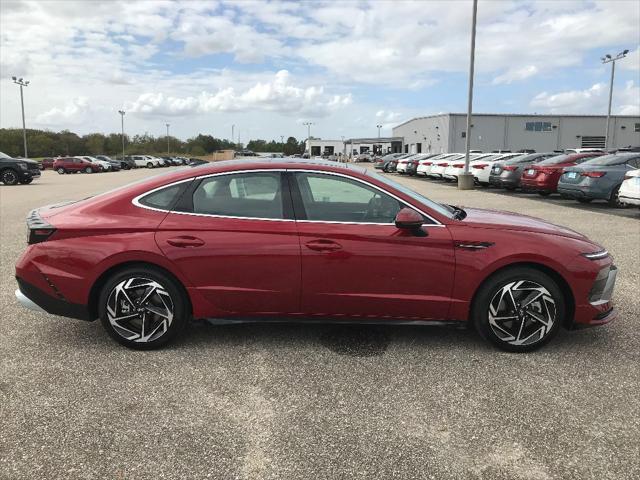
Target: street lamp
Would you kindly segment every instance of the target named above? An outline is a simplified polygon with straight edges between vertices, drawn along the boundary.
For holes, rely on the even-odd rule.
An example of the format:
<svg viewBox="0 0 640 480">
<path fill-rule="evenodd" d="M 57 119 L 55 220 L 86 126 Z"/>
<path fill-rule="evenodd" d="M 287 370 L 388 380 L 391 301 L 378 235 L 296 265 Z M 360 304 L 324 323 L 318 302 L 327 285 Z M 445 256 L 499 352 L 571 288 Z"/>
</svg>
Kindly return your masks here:
<svg viewBox="0 0 640 480">
<path fill-rule="evenodd" d="M 307 141 L 309 152 L 309 158 L 311 158 L 311 140 L 310 127 L 315 123 L 311 122 L 304 122 L 303 125 L 307 126 L 308 130 L 308 134 Z"/>
<path fill-rule="evenodd" d="M 118 112 L 121 116 L 121 129 L 122 149 L 122 158 L 124 162 L 125 154 L 125 146 L 124 125 L 124 116 L 126 112 L 123 110 L 118 110 Z"/>
<path fill-rule="evenodd" d="M 475 50 L 476 25 L 477 15 L 477 0 L 473 0 L 471 41 L 470 50 L 469 83 L 468 86 L 468 104 L 466 124 L 465 155 L 464 172 L 458 176 L 458 188 L 464 190 L 474 189 L 474 180 L 473 175 L 469 173 L 470 153 L 470 141 L 471 137 L 470 132 L 472 115 L 473 93 L 474 70 Z"/>
<path fill-rule="evenodd" d="M 383 125 L 380 124 L 376 125 L 376 126 L 378 130 L 378 138 L 380 138 L 380 131 L 382 127 L 382 126 Z"/>
<path fill-rule="evenodd" d="M 234 144 L 235 144 L 235 136 L 234 138 L 235 132 L 234 134 L 235 128 L 235 124 L 232 124 L 232 128 L 231 143 Z"/>
<path fill-rule="evenodd" d="M 167 135 L 167 156 L 169 156 L 170 148 L 169 130 L 170 124 L 168 123 L 166 123 Z"/>
<path fill-rule="evenodd" d="M 26 132 L 25 115 L 24 110 L 23 91 L 23 87 L 27 87 L 30 82 L 26 81 L 22 78 L 18 78 L 13 75 L 12 79 L 14 83 L 20 86 L 20 94 L 22 115 L 23 131 L 24 154 L 24 158 L 28 158 L 27 147 Z"/>
<path fill-rule="evenodd" d="M 629 51 L 630 50 L 626 49 L 619 53 L 614 57 L 612 55 L 608 54 L 601 58 L 602 64 L 611 63 L 612 65 L 611 69 L 610 86 L 609 93 L 608 110 L 606 123 L 605 142 L 604 148 L 607 149 L 609 145 L 609 131 L 613 89 L 615 69 L 615 62 L 620 59 L 625 58 Z"/>
</svg>

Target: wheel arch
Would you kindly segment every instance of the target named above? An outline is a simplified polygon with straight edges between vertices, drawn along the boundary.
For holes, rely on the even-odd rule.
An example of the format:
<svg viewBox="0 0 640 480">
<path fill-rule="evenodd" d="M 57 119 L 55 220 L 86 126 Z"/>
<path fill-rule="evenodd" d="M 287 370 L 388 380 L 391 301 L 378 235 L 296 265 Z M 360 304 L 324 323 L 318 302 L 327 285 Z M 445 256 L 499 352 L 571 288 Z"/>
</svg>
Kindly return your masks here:
<svg viewBox="0 0 640 480">
<path fill-rule="evenodd" d="M 470 305 L 469 318 L 473 318 L 473 315 L 477 296 L 482 287 L 494 276 L 507 270 L 525 267 L 537 270 L 549 276 L 555 281 L 565 297 L 565 313 L 564 326 L 568 328 L 573 324 L 573 319 L 575 312 L 575 297 L 569 284 L 562 274 L 547 265 L 532 261 L 521 261 L 501 266 L 493 271 L 482 280 L 475 289 Z"/>
<path fill-rule="evenodd" d="M 158 270 L 175 281 L 185 298 L 187 303 L 188 314 L 192 316 L 193 308 L 191 299 L 186 287 L 180 279 L 170 271 L 156 263 L 145 261 L 132 260 L 126 261 L 113 265 L 100 274 L 90 289 L 88 302 L 87 306 L 93 319 L 98 317 L 98 299 L 102 288 L 111 276 L 124 269 L 135 267 L 144 267 Z"/>
</svg>

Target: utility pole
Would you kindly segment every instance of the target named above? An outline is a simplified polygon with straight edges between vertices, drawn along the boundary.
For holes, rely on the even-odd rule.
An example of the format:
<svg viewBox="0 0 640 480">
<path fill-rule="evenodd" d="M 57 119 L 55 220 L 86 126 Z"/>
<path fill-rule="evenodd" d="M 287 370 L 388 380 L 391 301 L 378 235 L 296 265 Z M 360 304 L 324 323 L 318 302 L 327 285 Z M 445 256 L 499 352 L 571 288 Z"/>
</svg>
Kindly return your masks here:
<svg viewBox="0 0 640 480">
<path fill-rule="evenodd" d="M 167 135 L 167 156 L 169 156 L 170 148 L 170 143 L 169 130 L 170 124 L 168 123 L 166 123 Z"/>
<path fill-rule="evenodd" d="M 121 127 L 122 147 L 122 158 L 124 161 L 125 155 L 125 146 L 124 125 L 124 116 L 126 112 L 123 110 L 119 110 L 118 112 L 121 116 Z"/>
<path fill-rule="evenodd" d="M 26 132 L 25 115 L 24 108 L 23 91 L 23 87 L 27 87 L 30 82 L 26 81 L 22 78 L 18 78 L 13 75 L 12 79 L 15 84 L 19 85 L 20 89 L 20 94 L 22 115 L 23 133 L 24 154 L 24 158 L 28 158 L 27 145 Z"/>
<path fill-rule="evenodd" d="M 313 124 L 312 122 L 304 122 L 303 125 L 307 126 L 308 130 L 307 142 L 309 151 L 309 158 L 311 158 L 311 138 L 310 129 Z"/>
<path fill-rule="evenodd" d="M 474 68 L 475 52 L 476 23 L 477 19 L 477 0 L 473 0 L 472 23 L 469 74 L 468 97 L 468 104 L 466 124 L 465 155 L 465 160 L 464 173 L 458 176 L 458 189 L 465 190 L 473 189 L 474 185 L 474 180 L 473 175 L 469 173 L 470 154 L 471 124 L 472 113 L 473 95 Z"/>
<path fill-rule="evenodd" d="M 611 70 L 610 83 L 609 95 L 608 104 L 608 110 L 606 122 L 605 143 L 604 147 L 606 151 L 609 146 L 609 140 L 610 120 L 612 103 L 613 87 L 614 83 L 615 67 L 615 62 L 620 59 L 625 58 L 629 51 L 630 50 L 626 49 L 619 53 L 613 58 L 612 55 L 608 54 L 601 58 L 603 64 L 610 63 L 612 64 Z"/>
</svg>

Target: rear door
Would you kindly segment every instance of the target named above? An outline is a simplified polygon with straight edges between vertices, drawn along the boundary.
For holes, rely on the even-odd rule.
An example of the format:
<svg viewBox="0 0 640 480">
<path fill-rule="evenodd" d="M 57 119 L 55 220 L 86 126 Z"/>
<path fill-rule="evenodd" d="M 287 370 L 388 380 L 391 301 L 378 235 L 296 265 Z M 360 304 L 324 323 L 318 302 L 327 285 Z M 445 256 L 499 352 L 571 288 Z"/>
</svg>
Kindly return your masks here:
<svg viewBox="0 0 640 480">
<path fill-rule="evenodd" d="M 263 316 L 293 313 L 299 311 L 300 289 L 300 246 L 288 186 L 283 188 L 284 177 L 280 171 L 269 170 L 225 173 L 212 175 L 196 180 L 183 195 L 180 204 L 167 216 L 158 229 L 156 240 L 161 250 L 182 272 L 190 281 L 197 292 L 208 301 L 210 308 L 203 316 L 238 315 L 258 315 Z"/>
<path fill-rule="evenodd" d="M 447 228 L 433 220 L 425 219 L 429 224 L 423 227 L 421 237 L 395 227 L 394 220 L 397 212 L 406 205 L 397 198 L 372 185 L 347 176 L 325 172 L 292 172 L 292 191 L 300 237 L 302 261 L 302 311 L 308 315 L 347 316 L 378 318 L 443 319 L 447 317 L 452 289 L 455 263 L 451 236 Z"/>
</svg>

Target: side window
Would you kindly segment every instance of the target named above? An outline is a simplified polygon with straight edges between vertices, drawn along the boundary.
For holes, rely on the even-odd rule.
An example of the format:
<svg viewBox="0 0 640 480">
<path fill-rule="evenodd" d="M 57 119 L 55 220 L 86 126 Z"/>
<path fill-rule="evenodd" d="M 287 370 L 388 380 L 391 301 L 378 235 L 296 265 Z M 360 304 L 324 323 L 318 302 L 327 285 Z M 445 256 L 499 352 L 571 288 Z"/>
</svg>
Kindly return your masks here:
<svg viewBox="0 0 640 480">
<path fill-rule="evenodd" d="M 343 177 L 332 175 L 309 173 L 297 173 L 296 177 L 306 215 L 307 220 L 320 221 L 330 221 L 356 223 L 393 223 L 396 215 L 402 206 L 399 201 L 379 190 L 354 180 Z"/>
<path fill-rule="evenodd" d="M 170 186 L 154 192 L 140 198 L 139 203 L 146 206 L 164 210 L 170 210 L 186 183 L 184 184 L 179 184 Z"/>
<path fill-rule="evenodd" d="M 256 172 L 214 176 L 215 177 L 204 178 L 193 194 L 193 209 L 194 213 L 251 218 L 284 219 L 281 189 L 281 174 L 277 172 Z"/>
</svg>

